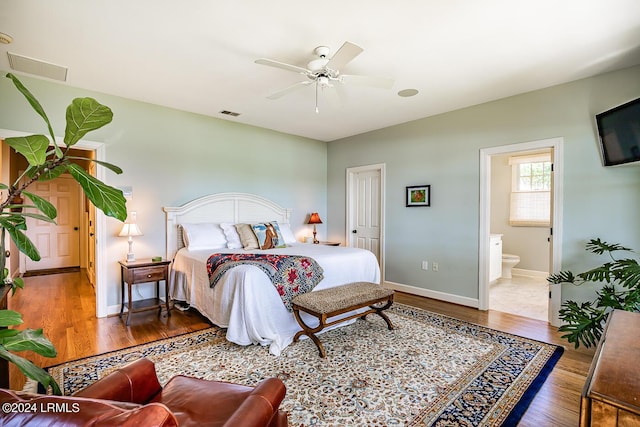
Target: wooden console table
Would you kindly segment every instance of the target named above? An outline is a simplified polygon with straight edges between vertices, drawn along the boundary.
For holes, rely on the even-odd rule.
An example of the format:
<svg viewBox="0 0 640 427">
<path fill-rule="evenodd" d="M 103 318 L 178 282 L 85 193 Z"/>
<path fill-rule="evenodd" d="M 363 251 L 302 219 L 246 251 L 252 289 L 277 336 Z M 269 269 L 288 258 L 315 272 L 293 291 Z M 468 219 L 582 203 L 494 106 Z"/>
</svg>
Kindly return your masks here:
<svg viewBox="0 0 640 427">
<path fill-rule="evenodd" d="M 640 371 L 637 365 L 638 358 L 640 354 L 640 313 L 636 313 L 619 310 L 615 310 L 609 316 L 601 339 L 596 350 L 586 382 L 582 392 L 580 416 L 580 426 L 640 426 Z"/>
</svg>

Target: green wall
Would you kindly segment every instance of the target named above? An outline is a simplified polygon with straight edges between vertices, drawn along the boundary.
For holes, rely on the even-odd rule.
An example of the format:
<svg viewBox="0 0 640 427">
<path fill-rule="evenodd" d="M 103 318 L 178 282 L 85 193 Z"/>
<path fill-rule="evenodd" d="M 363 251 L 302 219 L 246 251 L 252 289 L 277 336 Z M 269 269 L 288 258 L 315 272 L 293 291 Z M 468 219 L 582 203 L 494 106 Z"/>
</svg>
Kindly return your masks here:
<svg viewBox="0 0 640 427">
<path fill-rule="evenodd" d="M 596 264 L 583 248 L 588 238 L 597 237 L 640 249 L 640 229 L 636 225 L 637 210 L 640 206 L 640 166 L 602 168 L 595 137 L 593 115 L 640 95 L 640 66 L 504 99 L 328 143 L 312 140 L 70 87 L 41 80 L 21 77 L 24 83 L 40 99 L 58 135 L 63 133 L 65 108 L 74 96 L 91 96 L 114 109 L 114 123 L 88 136 L 90 140 L 106 143 L 106 160 L 123 167 L 123 175 L 106 174 L 109 185 L 133 187 L 133 196 L 128 209 L 137 211 L 139 224 L 145 234 L 134 242 L 135 255 L 143 257 L 164 253 L 165 242 L 162 206 L 175 206 L 209 193 L 236 191 L 260 194 L 293 209 L 292 226 L 306 234 L 305 215 L 318 210 L 326 224 L 320 225 L 319 234 L 345 240 L 345 171 L 347 167 L 386 163 L 386 280 L 472 299 L 478 297 L 479 149 L 555 137 L 564 137 L 563 268 L 580 269 Z M 0 128 L 29 132 L 46 132 L 41 121 L 7 79 L 0 78 Z M 128 249 L 125 240 L 116 237 L 120 223 L 108 218 L 109 296 L 109 306 L 119 303 L 117 260 L 122 258 Z M 432 206 L 427 208 L 404 208 L 404 187 L 419 184 L 432 184 Z M 591 298 L 591 288 L 563 287 L 563 298 Z M 439 263 L 439 272 L 420 270 L 420 262 L 425 259 Z"/>
<path fill-rule="evenodd" d="M 88 140 L 105 143 L 106 160 L 121 167 L 124 172 L 120 176 L 107 171 L 107 184 L 132 187 L 133 197 L 128 203 L 128 210 L 137 211 L 138 222 L 145 236 L 135 238 L 134 249 L 137 259 L 165 254 L 164 206 L 178 206 L 203 195 L 221 192 L 244 192 L 258 194 L 292 210 L 292 229 L 303 234 L 309 234 L 305 219 L 310 212 L 317 211 L 324 217 L 326 210 L 326 143 L 149 104 L 74 88 L 41 80 L 18 76 L 42 104 L 52 123 L 56 136 L 64 135 L 64 116 L 67 105 L 76 97 L 92 96 L 115 112 L 113 122 L 102 129 L 87 135 Z M 43 121 L 34 112 L 9 79 L 0 78 L 0 129 L 47 134 Z M 108 305 L 119 304 L 119 271 L 117 260 L 122 259 L 127 251 L 126 239 L 116 237 L 120 227 L 119 221 L 107 218 L 108 229 L 109 291 Z"/>
<path fill-rule="evenodd" d="M 595 260 L 583 250 L 587 239 L 598 237 L 640 249 L 640 228 L 636 219 L 640 203 L 640 166 L 606 168 L 601 166 L 594 125 L 595 114 L 640 96 L 640 66 L 495 101 L 331 142 L 328 146 L 328 234 L 345 237 L 345 171 L 348 167 L 386 163 L 386 280 L 397 283 L 473 299 L 478 298 L 479 187 L 479 149 L 558 137 L 564 137 L 564 211 L 562 253 L 563 269 L 578 269 L 595 265 Z M 405 208 L 404 186 L 430 183 L 432 192 L 431 208 Z M 594 292 L 588 287 L 563 286 L 563 299 L 591 298 Z M 420 270 L 421 259 L 439 262 L 439 272 Z"/>
</svg>

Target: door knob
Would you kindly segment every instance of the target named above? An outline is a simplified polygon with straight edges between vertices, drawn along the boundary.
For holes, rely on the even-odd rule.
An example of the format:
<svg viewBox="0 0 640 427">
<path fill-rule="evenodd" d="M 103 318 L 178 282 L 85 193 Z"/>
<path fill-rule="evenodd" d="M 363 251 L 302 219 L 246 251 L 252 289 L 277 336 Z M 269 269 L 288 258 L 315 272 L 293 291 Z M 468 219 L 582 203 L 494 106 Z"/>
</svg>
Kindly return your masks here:
<svg viewBox="0 0 640 427">
<path fill-rule="evenodd" d="M 93 233 L 89 233 L 89 236 L 92 237 L 96 234 Z"/>
<path fill-rule="evenodd" d="M 74 231 L 78 231 L 80 229 L 78 227 L 74 227 Z"/>
<path fill-rule="evenodd" d="M 353 230 L 352 231 L 353 234 L 357 234 L 357 230 L 355 229 Z"/>
</svg>

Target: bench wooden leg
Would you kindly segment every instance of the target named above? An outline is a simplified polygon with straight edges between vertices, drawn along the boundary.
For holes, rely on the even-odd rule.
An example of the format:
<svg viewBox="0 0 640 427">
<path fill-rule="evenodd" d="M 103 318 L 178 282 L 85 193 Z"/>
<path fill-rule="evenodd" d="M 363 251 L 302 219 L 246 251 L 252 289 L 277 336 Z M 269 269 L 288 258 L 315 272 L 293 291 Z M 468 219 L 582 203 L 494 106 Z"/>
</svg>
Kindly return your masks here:
<svg viewBox="0 0 640 427">
<path fill-rule="evenodd" d="M 315 333 L 321 331 L 325 326 L 322 318 L 319 319 L 320 323 L 317 327 L 313 328 L 309 327 L 302 319 L 297 308 L 294 307 L 293 311 L 297 321 L 303 329 L 295 334 L 293 341 L 297 342 L 302 335 L 307 335 L 316 345 L 319 351 L 320 357 L 324 358 L 326 357 L 326 353 L 323 345 Z"/>
<path fill-rule="evenodd" d="M 384 306 L 379 307 L 374 305 L 370 306 L 368 311 L 362 314 L 361 319 L 365 319 L 368 314 L 372 314 L 374 313 L 378 315 L 385 321 L 387 325 L 389 330 L 393 330 L 394 327 L 391 321 L 388 317 L 383 311 L 389 308 L 393 303 L 393 294 L 390 299 L 386 303 Z"/>
</svg>

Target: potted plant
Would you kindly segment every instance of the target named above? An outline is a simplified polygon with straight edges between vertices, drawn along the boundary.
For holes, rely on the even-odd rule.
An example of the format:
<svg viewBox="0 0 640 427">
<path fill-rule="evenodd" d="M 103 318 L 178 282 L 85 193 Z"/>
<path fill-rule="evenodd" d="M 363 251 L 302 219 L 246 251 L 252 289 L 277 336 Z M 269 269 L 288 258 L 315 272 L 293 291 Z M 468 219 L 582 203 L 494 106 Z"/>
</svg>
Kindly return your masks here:
<svg viewBox="0 0 640 427">
<path fill-rule="evenodd" d="M 111 122 L 113 115 L 110 109 L 91 98 L 75 98 L 66 110 L 66 126 L 63 146 L 57 145 L 51 124 L 42 106 L 23 84 L 12 73 L 5 76 L 10 79 L 36 112 L 42 117 L 48 129 L 49 136 L 35 135 L 8 138 L 4 141 L 28 162 L 27 170 L 10 185 L 0 183 L 0 188 L 6 196 L 0 200 L 0 286 L 11 286 L 13 294 L 25 285 L 21 277 L 11 278 L 6 267 L 7 249 L 5 245 L 7 233 L 18 249 L 34 261 L 40 261 L 39 251 L 25 234 L 27 217 L 54 223 L 57 215 L 56 208 L 45 199 L 27 191 L 28 187 L 38 180 L 50 180 L 68 172 L 79 184 L 90 201 L 108 216 L 124 221 L 127 215 L 125 199 L 121 191 L 105 184 L 91 175 L 72 161 L 77 160 L 93 161 L 120 175 L 123 170 L 112 164 L 70 155 L 69 150 L 89 132 L 98 129 Z M 56 351 L 53 345 L 43 334 L 42 329 L 20 331 L 9 328 L 23 323 L 21 314 L 11 310 L 0 310 L 0 357 L 14 364 L 29 378 L 37 381 L 46 389 L 51 388 L 54 394 L 61 394 L 60 388 L 49 374 L 26 359 L 12 352 L 30 350 L 46 357 L 56 357 Z"/>
<path fill-rule="evenodd" d="M 570 283 L 578 286 L 587 282 L 601 283 L 602 287 L 596 292 L 596 300 L 579 303 L 571 300 L 562 303 L 559 316 L 564 323 L 559 327 L 559 331 L 567 333 L 561 337 L 574 344 L 576 349 L 581 344 L 588 348 L 597 344 L 602 335 L 605 321 L 608 315 L 612 310 L 617 309 L 636 312 L 640 312 L 640 266 L 637 259 L 616 256 L 618 252 L 635 253 L 632 249 L 616 244 L 609 244 L 598 239 L 591 239 L 586 246 L 586 250 L 598 255 L 608 254 L 609 260 L 603 264 L 587 271 L 576 275 L 570 271 L 565 271 L 549 276 L 548 281 L 555 284 Z"/>
</svg>

